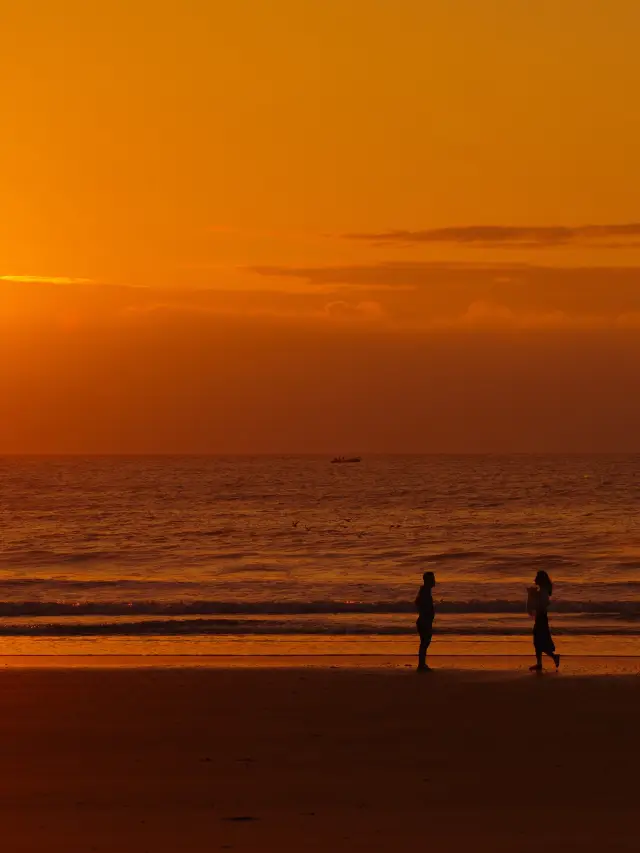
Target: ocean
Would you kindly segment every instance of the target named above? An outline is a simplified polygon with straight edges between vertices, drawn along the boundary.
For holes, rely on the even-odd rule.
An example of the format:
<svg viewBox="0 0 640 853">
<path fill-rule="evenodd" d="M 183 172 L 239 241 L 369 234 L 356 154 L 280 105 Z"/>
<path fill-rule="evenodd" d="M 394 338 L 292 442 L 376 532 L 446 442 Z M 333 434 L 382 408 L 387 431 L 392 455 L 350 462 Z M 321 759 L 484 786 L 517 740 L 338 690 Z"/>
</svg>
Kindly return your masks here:
<svg viewBox="0 0 640 853">
<path fill-rule="evenodd" d="M 551 622 L 560 651 L 577 654 L 640 655 L 640 456 L 373 456 L 353 464 L 333 465 L 327 457 L 0 457 L 0 649 L 6 655 L 133 654 L 157 655 L 414 654 L 416 644 L 413 601 L 425 569 L 437 573 L 434 654 L 529 654 L 532 624 L 525 612 L 526 590 L 538 569 L 545 568 L 555 581 Z"/>
</svg>

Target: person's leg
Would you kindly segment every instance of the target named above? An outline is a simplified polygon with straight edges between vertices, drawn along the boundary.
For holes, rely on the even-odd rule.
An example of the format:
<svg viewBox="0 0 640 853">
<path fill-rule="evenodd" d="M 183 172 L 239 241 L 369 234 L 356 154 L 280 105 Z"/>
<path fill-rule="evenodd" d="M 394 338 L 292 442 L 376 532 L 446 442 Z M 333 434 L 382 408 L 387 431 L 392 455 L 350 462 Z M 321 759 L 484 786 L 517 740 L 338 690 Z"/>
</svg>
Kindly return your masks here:
<svg viewBox="0 0 640 853">
<path fill-rule="evenodd" d="M 427 651 L 431 641 L 432 635 L 430 630 L 418 620 L 417 626 L 420 639 L 418 658 L 418 669 L 421 670 L 427 669 L 426 660 Z"/>
<path fill-rule="evenodd" d="M 542 658 L 543 652 L 539 642 L 539 629 L 537 624 L 534 628 L 533 636 L 534 642 L 534 648 L 536 659 L 536 664 L 530 667 L 530 671 L 541 671 L 543 667 L 542 664 Z"/>
<path fill-rule="evenodd" d="M 420 641 L 418 657 L 418 669 L 426 669 L 426 655 L 428 646 L 422 634 L 420 637 Z"/>
<path fill-rule="evenodd" d="M 552 644 L 548 649 L 545 649 L 545 653 L 550 657 L 551 657 L 554 662 L 557 670 L 560 664 L 560 655 L 556 653 L 555 649 L 555 645 Z"/>
<path fill-rule="evenodd" d="M 542 615 L 538 614 L 535 620 L 533 630 L 533 642 L 536 659 L 536 664 L 530 667 L 530 671 L 542 671 L 542 657 L 544 646 L 543 633 L 544 627 Z"/>
<path fill-rule="evenodd" d="M 556 669 L 559 668 L 560 662 L 560 656 L 556 652 L 556 648 L 547 622 L 544 640 L 544 653 L 551 657 L 554 662 Z"/>
</svg>

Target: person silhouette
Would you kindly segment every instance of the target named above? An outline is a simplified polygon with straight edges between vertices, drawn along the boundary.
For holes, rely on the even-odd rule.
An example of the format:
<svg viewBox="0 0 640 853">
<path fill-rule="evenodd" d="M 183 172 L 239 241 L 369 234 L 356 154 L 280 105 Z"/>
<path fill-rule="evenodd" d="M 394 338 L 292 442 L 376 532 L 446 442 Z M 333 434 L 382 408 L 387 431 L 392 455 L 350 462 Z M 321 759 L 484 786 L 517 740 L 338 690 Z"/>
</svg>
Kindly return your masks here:
<svg viewBox="0 0 640 853">
<path fill-rule="evenodd" d="M 560 664 L 560 655 L 556 653 L 555 646 L 550 630 L 548 618 L 548 609 L 553 587 L 551 579 L 546 571 L 538 571 L 534 581 L 535 587 L 530 590 L 529 609 L 530 615 L 534 617 L 533 640 L 536 657 L 536 664 L 530 667 L 531 672 L 541 672 L 543 668 L 542 661 L 543 654 L 547 655 L 553 659 L 557 671 Z"/>
<path fill-rule="evenodd" d="M 416 625 L 420 640 L 417 672 L 431 671 L 426 662 L 427 651 L 432 640 L 433 624 L 435 613 L 432 591 L 436 583 L 434 572 L 428 571 L 423 574 L 423 584 L 419 589 L 415 602 L 418 615 Z"/>
</svg>

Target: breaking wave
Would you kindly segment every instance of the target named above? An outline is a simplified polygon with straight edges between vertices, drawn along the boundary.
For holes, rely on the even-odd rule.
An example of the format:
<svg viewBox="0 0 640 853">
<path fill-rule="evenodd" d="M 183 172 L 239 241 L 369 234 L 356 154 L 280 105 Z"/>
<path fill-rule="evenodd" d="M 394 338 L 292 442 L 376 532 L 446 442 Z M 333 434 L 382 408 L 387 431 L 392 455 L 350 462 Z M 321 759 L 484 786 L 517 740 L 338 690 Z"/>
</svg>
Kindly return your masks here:
<svg viewBox="0 0 640 853">
<path fill-rule="evenodd" d="M 174 601 L 141 600 L 135 601 L 90 601 L 28 600 L 24 601 L 0 601 L 0 617 L 155 616 L 177 617 L 186 616 L 256 616 L 287 616 L 369 614 L 412 614 L 415 608 L 410 601 L 386 601 L 370 602 L 327 600 L 305 601 L 246 601 L 208 600 Z M 615 601 L 578 601 L 564 600 L 553 603 L 553 612 L 560 614 L 584 614 L 622 617 L 626 619 L 640 618 L 640 601 L 621 600 Z M 437 602 L 437 613 L 445 614 L 523 614 L 524 602 L 509 600 L 481 600 L 453 601 Z"/>
<path fill-rule="evenodd" d="M 306 635 L 327 636 L 403 636 L 416 634 L 411 621 L 401 625 L 345 624 L 336 625 L 317 623 L 303 625 L 289 621 L 263 621 L 256 619 L 186 619 L 169 619 L 81 622 L 66 620 L 62 622 L 0 622 L 0 636 L 46 637 L 137 636 L 234 636 L 247 635 L 294 636 Z M 530 636 L 531 625 L 514 626 L 509 624 L 464 627 L 439 624 L 438 635 L 455 635 L 460 637 L 517 636 Z M 557 626 L 553 629 L 556 635 L 570 634 L 579 635 L 587 633 L 591 636 L 615 635 L 620 636 L 640 636 L 640 626 L 626 623 L 618 625 L 589 625 L 587 630 L 578 624 Z"/>
</svg>

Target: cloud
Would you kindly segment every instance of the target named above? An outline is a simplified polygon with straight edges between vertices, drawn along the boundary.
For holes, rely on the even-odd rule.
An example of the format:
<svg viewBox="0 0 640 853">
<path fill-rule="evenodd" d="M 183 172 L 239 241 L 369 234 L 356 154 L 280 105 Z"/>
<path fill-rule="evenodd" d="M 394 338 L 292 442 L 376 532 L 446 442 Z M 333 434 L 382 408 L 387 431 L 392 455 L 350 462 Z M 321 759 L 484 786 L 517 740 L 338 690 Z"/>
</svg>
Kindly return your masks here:
<svg viewBox="0 0 640 853">
<path fill-rule="evenodd" d="M 367 286 L 375 289 L 413 288 L 425 283 L 427 278 L 434 280 L 443 273 L 463 270 L 467 272 L 489 269 L 493 271 L 497 268 L 495 264 L 472 266 L 463 263 L 417 262 L 385 262 L 370 264 L 363 264 L 301 267 L 280 265 L 251 267 L 247 270 L 263 277 L 288 278 L 301 279 L 314 286 L 339 285 L 347 285 L 355 287 Z M 514 268 L 509 264 L 509 270 Z"/>
<path fill-rule="evenodd" d="M 542 248 L 576 244 L 583 246 L 592 245 L 599 248 L 640 247 L 640 241 L 633 238 L 640 238 L 640 223 L 624 223 L 620 224 L 572 226 L 529 226 L 475 225 L 418 230 L 395 230 L 344 234 L 345 239 L 376 244 L 408 245 L 413 244 L 452 244 L 468 246 L 499 246 L 521 248 Z"/>
<path fill-rule="evenodd" d="M 0 280 L 0 302 L 3 308 L 0 320 L 4 334 L 7 325 L 38 324 L 65 328 L 131 326 L 136 325 L 169 327 L 173 325 L 182 327 L 186 324 L 231 323 L 260 324 L 267 327 L 281 324 L 335 326 L 383 319 L 384 311 L 375 297 L 375 288 L 340 286 L 292 291 L 274 289 L 236 290 L 229 288 L 144 287 L 98 283 L 90 287 L 76 281 L 47 280 L 23 277 L 17 282 L 14 277 L 2 276 Z"/>
<path fill-rule="evenodd" d="M 600 318 L 576 316 L 569 316 L 563 312 L 558 310 L 546 312 L 538 311 L 517 311 L 503 304 L 479 300 L 471 303 L 463 314 L 453 320 L 434 321 L 434 326 L 443 325 L 448 328 L 491 329 L 530 329 L 595 328 L 606 327 L 611 324 Z M 634 327 L 629 322 L 628 327 Z"/>
<path fill-rule="evenodd" d="M 38 283 L 66 285 L 85 284 L 94 284 L 95 280 L 88 278 L 65 277 L 53 276 L 27 275 L 0 275 L 0 280 L 19 283 Z"/>
<path fill-rule="evenodd" d="M 411 262 L 385 262 L 377 264 L 362 264 L 309 267 L 264 267 L 254 270 L 259 276 L 296 277 L 307 283 L 311 295 L 329 285 L 341 287 L 344 301 L 349 302 L 348 295 L 357 293 L 360 301 L 374 300 L 379 303 L 386 319 L 397 327 L 418 328 L 444 327 L 503 326 L 554 328 L 601 328 L 605 326 L 627 326 L 635 328 L 640 311 L 640 267 L 561 267 L 523 264 Z"/>
<path fill-rule="evenodd" d="M 0 280 L 2 335 L 27 323 L 67 329 L 121 327 L 180 329 L 222 324 L 269 329 L 284 327 L 371 331 L 471 330 L 506 329 L 638 329 L 640 314 L 640 267 L 563 267 L 519 264 L 394 262 L 390 263 L 295 267 L 261 267 L 253 271 L 264 277 L 297 278 L 301 283 L 293 289 L 274 281 L 275 287 L 251 290 L 149 287 L 144 288 L 96 283 L 92 285 Z"/>
<path fill-rule="evenodd" d="M 410 291 L 447 288 L 451 292 L 466 288 L 501 287 L 512 293 L 522 289 L 532 291 L 569 289 L 582 299 L 600 291 L 605 284 L 609 291 L 608 296 L 623 292 L 630 298 L 640 294 L 640 266 L 615 267 L 555 266 L 520 263 L 502 263 L 498 262 L 478 263 L 426 261 L 386 261 L 377 263 L 313 266 L 262 266 L 249 268 L 252 273 L 264 277 L 301 279 L 314 288 L 330 285 L 363 290 L 367 287 L 379 292 Z"/>
</svg>

